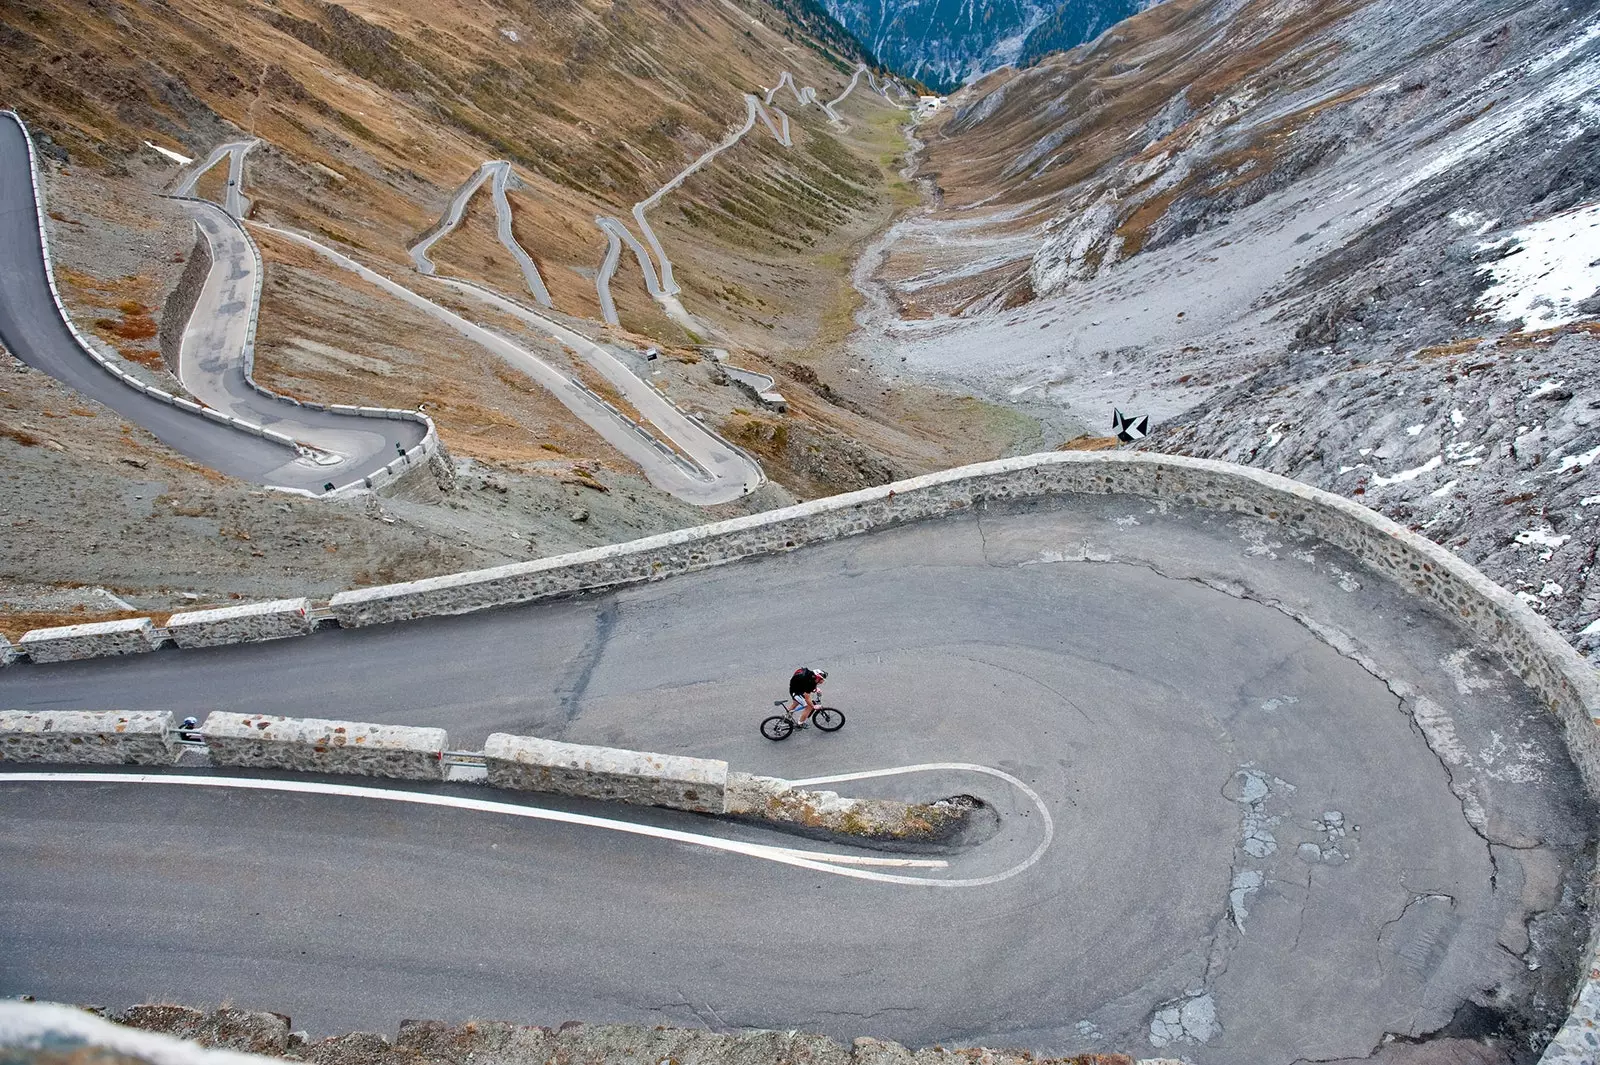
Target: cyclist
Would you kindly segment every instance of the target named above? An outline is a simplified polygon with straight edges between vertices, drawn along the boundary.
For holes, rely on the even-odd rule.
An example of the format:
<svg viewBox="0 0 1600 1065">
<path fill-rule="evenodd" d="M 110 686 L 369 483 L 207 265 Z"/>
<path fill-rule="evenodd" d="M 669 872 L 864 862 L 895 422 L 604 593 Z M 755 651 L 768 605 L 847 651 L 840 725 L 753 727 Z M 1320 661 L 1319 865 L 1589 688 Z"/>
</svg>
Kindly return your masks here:
<svg viewBox="0 0 1600 1065">
<path fill-rule="evenodd" d="M 825 670 L 814 670 L 808 667 L 799 667 L 792 676 L 789 685 L 790 703 L 786 708 L 791 715 L 803 705 L 805 709 L 796 722 L 796 728 L 807 728 L 809 719 L 818 707 L 817 698 L 822 683 L 829 676 Z"/>
</svg>

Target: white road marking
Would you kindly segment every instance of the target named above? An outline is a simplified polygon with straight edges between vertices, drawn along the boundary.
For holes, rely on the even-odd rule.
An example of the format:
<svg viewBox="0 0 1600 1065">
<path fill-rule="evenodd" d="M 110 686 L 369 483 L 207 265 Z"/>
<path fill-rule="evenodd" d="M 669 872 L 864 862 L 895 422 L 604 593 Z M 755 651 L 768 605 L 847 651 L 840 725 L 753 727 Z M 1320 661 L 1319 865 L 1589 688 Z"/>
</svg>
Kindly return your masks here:
<svg viewBox="0 0 1600 1065">
<path fill-rule="evenodd" d="M 954 887 L 974 887 L 991 885 L 1010 878 L 1026 870 L 1038 862 L 1052 843 L 1055 831 L 1053 820 L 1041 797 L 1022 780 L 1001 770 L 977 764 L 948 762 L 944 763 L 927 763 L 796 780 L 788 782 L 798 788 L 921 772 L 945 771 L 970 772 L 993 777 L 1011 784 L 1031 800 L 1040 814 L 1044 828 L 1042 840 L 1029 857 L 1017 865 L 989 877 L 932 881 L 906 877 L 896 878 L 896 882 L 918 882 Z"/>
<path fill-rule="evenodd" d="M 704 847 L 839 876 L 883 883 L 951 888 L 988 886 L 1019 874 L 1036 863 L 1053 840 L 1053 823 L 1040 797 L 1016 777 L 988 767 L 962 763 L 935 763 L 799 781 L 795 784 L 815 784 L 933 770 L 971 771 L 997 777 L 1019 788 L 1035 802 L 1044 818 L 1045 838 L 1029 859 L 1010 869 L 984 878 L 940 879 L 877 872 L 840 866 L 865 865 L 934 869 L 948 868 L 948 862 L 936 859 L 903 859 L 828 853 L 731 840 L 689 832 L 605 818 L 494 801 L 324 782 L 182 775 L 91 772 L 0 772 L 0 782 L 158 784 L 342 796 L 446 807 L 604 829 Z"/>
</svg>

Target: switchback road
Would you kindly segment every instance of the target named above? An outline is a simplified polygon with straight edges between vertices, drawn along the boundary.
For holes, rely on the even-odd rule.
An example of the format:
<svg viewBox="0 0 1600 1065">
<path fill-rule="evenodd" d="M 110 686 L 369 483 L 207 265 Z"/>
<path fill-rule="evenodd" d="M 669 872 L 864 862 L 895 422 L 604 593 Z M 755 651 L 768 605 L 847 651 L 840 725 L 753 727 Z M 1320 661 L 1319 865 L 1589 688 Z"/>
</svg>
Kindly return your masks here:
<svg viewBox="0 0 1600 1065">
<path fill-rule="evenodd" d="M 1163 1053 L 1203 1065 L 1261 1065 L 1366 1056 L 1390 1031 L 1418 1037 L 1445 1024 L 1476 995 L 1516 1015 L 1534 995 L 1561 1011 L 1586 929 L 1576 911 L 1593 819 L 1552 717 L 1496 663 L 1474 653 L 1456 630 L 1328 546 L 1251 520 L 1117 498 L 986 510 L 609 593 L 481 614 L 240 647 L 0 671 L 0 705 L 268 711 L 447 726 L 461 747 L 495 730 L 728 759 L 735 768 L 796 779 L 931 762 L 967 762 L 1011 772 L 1044 800 L 1055 836 L 1036 864 L 1002 881 L 957 890 L 864 881 L 720 850 L 571 824 L 393 801 L 148 784 L 0 782 L 0 992 L 109 1004 L 154 997 L 277 1008 L 314 1030 L 392 1030 L 399 1018 L 487 1016 L 549 1025 L 568 1018 L 802 1029 L 930 1043 Z M 1041 839 L 1038 819 L 1003 781 L 955 772 L 848 782 L 841 791 L 922 798 L 969 792 L 994 804 L 999 828 L 938 855 L 949 867 L 917 874 L 977 879 L 1023 860 Z M 763 741 L 756 722 L 801 662 L 830 669 L 826 695 L 850 715 L 842 733 Z M 692 815 L 581 805 L 581 812 L 751 842 L 839 849 Z M 427 793 L 509 798 L 460 786 Z M 577 812 L 581 804 L 511 797 Z"/>
<path fill-rule="evenodd" d="M 9 115 L 0 115 L 0 341 L 18 358 L 145 429 L 167 445 L 215 470 L 254 482 L 270 484 L 302 468 L 293 449 L 208 420 L 198 414 L 170 406 L 123 383 L 98 364 L 78 343 L 52 300 L 33 188 L 27 141 L 21 125 Z"/>
</svg>

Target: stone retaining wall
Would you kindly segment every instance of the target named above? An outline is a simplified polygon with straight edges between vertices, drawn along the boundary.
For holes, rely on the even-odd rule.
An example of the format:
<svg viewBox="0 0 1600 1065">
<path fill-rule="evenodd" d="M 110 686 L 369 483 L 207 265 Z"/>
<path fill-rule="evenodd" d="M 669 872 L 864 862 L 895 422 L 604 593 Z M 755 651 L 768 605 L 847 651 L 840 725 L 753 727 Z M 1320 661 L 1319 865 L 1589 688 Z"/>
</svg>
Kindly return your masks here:
<svg viewBox="0 0 1600 1065">
<path fill-rule="evenodd" d="M 176 1004 L 134 1006 L 108 1019 L 129 1028 L 192 1041 L 202 1047 L 261 1054 L 324 1065 L 559 1065 L 692 1065 L 1134 1065 L 1134 1059 L 1115 1053 L 1090 1053 L 1064 1058 L 1041 1058 L 1026 1050 L 931 1048 L 916 1050 L 885 1040 L 861 1037 L 846 1045 L 825 1036 L 789 1031 L 746 1030 L 727 1032 L 657 1025 L 604 1025 L 567 1022 L 553 1028 L 485 1020 L 456 1023 L 426 1020 L 402 1020 L 395 1039 L 379 1033 L 349 1032 L 314 1040 L 294 1030 L 290 1016 L 229 1007 L 208 1013 Z M 108 1022 L 84 1015 L 82 1020 L 63 1026 L 87 1045 L 107 1045 L 109 1037 L 94 1038 L 97 1026 Z M 243 1065 L 175 1045 L 164 1061 L 192 1061 L 199 1065 Z M 1147 1059 L 1137 1065 L 1180 1065 L 1163 1059 Z M 32 1008 L 42 1013 L 63 1007 L 40 1004 Z"/>
<path fill-rule="evenodd" d="M 153 623 L 149 617 L 31 630 L 23 635 L 15 650 L 27 654 L 34 663 L 44 663 L 148 652 L 155 648 Z"/>
<path fill-rule="evenodd" d="M 723 813 L 817 832 L 883 841 L 931 841 L 944 838 L 960 827 L 974 804 L 951 800 L 917 804 L 897 800 L 848 798 L 831 791 L 812 791 L 796 788 L 787 780 L 731 771 L 727 776 Z"/>
<path fill-rule="evenodd" d="M 61 711 L 44 712 L 0 711 L 0 761 L 60 764 L 172 765 L 176 756 L 173 735 L 173 715 L 167 712 Z"/>
<path fill-rule="evenodd" d="M 723 813 L 729 765 L 723 761 L 573 744 L 498 733 L 489 737 L 483 749 L 491 787 L 553 793 L 718 814 Z"/>
<path fill-rule="evenodd" d="M 176 286 L 166 299 L 162 309 L 158 337 L 159 346 L 168 369 L 174 376 L 178 376 L 181 341 L 210 271 L 212 263 L 209 241 L 197 227 L 196 239 L 188 260 Z"/>
<path fill-rule="evenodd" d="M 218 712 L 209 714 L 200 730 L 213 764 L 419 780 L 441 781 L 444 776 L 442 757 L 448 742 L 444 729 Z"/>
<path fill-rule="evenodd" d="M 233 643 L 262 641 L 308 634 L 312 629 L 310 599 L 299 598 L 174 614 L 167 620 L 166 631 L 180 648 L 207 647 Z"/>
</svg>

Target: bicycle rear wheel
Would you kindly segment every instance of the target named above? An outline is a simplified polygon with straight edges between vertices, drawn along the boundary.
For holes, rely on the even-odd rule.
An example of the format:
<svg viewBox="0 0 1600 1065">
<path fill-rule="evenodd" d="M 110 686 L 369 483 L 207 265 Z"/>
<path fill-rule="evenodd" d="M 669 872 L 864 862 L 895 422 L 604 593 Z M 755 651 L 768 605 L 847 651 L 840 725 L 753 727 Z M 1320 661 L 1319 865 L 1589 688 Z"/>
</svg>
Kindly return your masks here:
<svg viewBox="0 0 1600 1065">
<path fill-rule="evenodd" d="M 845 722 L 845 715 L 840 711 L 831 707 L 818 707 L 809 719 L 819 730 L 831 733 L 841 728 Z"/>
<path fill-rule="evenodd" d="M 760 732 L 764 737 L 774 741 L 782 740 L 788 737 L 794 729 L 794 724 L 790 719 L 782 715 L 774 715 L 763 720 L 760 726 Z"/>
</svg>

